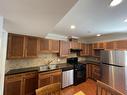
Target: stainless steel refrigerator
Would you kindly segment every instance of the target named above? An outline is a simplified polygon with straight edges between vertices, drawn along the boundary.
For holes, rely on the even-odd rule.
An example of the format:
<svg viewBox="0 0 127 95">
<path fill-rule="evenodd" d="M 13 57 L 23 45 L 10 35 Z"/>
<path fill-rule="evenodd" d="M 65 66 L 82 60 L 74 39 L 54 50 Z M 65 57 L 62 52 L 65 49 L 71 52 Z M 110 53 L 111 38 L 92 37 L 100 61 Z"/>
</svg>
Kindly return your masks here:
<svg viewBox="0 0 127 95">
<path fill-rule="evenodd" d="M 118 90 L 126 95 L 127 95 L 127 51 L 119 51 L 115 50 L 111 51 L 106 51 L 102 50 L 100 54 L 101 66 L 101 81 L 109 85 Z"/>
</svg>

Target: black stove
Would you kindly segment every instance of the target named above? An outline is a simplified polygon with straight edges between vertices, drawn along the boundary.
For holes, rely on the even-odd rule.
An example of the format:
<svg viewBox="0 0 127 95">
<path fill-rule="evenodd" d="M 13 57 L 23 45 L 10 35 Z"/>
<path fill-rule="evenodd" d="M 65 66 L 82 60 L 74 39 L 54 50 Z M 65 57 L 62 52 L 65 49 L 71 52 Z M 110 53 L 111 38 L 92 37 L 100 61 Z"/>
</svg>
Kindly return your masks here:
<svg viewBox="0 0 127 95">
<path fill-rule="evenodd" d="M 74 85 L 77 85 L 85 81 L 86 81 L 86 65 L 78 63 L 78 58 L 76 57 L 72 57 L 74 58 L 67 58 L 67 63 L 73 65 L 74 69 Z"/>
</svg>

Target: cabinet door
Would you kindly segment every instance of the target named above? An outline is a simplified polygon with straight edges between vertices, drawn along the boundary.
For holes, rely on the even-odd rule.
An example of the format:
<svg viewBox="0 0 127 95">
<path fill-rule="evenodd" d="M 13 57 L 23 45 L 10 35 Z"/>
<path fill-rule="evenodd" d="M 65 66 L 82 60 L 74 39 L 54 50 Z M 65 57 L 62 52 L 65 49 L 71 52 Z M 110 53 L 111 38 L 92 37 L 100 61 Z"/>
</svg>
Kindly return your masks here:
<svg viewBox="0 0 127 95">
<path fill-rule="evenodd" d="M 88 64 L 88 78 L 92 78 L 92 64 Z"/>
<path fill-rule="evenodd" d="M 61 83 L 61 72 L 59 71 L 57 72 L 52 73 L 52 81 L 50 82 L 55 83 Z"/>
<path fill-rule="evenodd" d="M 93 49 L 97 49 L 98 47 L 98 43 L 93 43 L 92 45 Z"/>
<path fill-rule="evenodd" d="M 100 66 L 98 65 L 92 65 L 92 78 L 95 80 L 100 80 Z"/>
<path fill-rule="evenodd" d="M 104 42 L 100 42 L 99 44 L 98 42 L 98 49 L 105 49 L 105 43 Z"/>
<path fill-rule="evenodd" d="M 26 44 L 25 49 L 26 49 L 25 52 L 25 57 L 37 57 L 38 50 L 37 49 L 37 38 L 36 37 L 26 36 L 25 44 L 26 42 L 25 46 Z"/>
<path fill-rule="evenodd" d="M 50 41 L 51 44 L 50 45 L 52 53 L 59 53 L 59 41 L 57 40 L 50 40 L 51 42 Z"/>
<path fill-rule="evenodd" d="M 60 57 L 67 57 L 69 53 L 70 45 L 71 44 L 67 41 L 60 41 Z"/>
<path fill-rule="evenodd" d="M 86 44 L 86 55 L 89 55 L 87 56 L 92 55 L 92 45 L 90 44 Z"/>
<path fill-rule="evenodd" d="M 121 50 L 127 50 L 127 40 L 119 40 L 121 41 L 116 41 L 116 49 Z"/>
<path fill-rule="evenodd" d="M 85 56 L 85 44 L 82 43 L 81 46 L 82 51 L 80 53 L 81 56 Z"/>
<path fill-rule="evenodd" d="M 81 55 L 85 56 L 89 56 L 92 55 L 92 44 L 82 44 L 81 46 L 82 52 L 81 50 Z"/>
<path fill-rule="evenodd" d="M 112 50 L 116 48 L 115 43 L 116 42 L 106 42 L 106 49 L 108 50 Z"/>
<path fill-rule="evenodd" d="M 24 56 L 24 47 L 25 49 L 24 44 L 24 36 L 15 34 L 9 34 L 8 39 L 8 44 L 7 57 L 8 59 L 13 58 L 23 58 Z"/>
<path fill-rule="evenodd" d="M 81 49 L 81 43 L 75 42 L 77 41 L 74 41 L 70 42 L 70 48 L 73 49 Z"/>
<path fill-rule="evenodd" d="M 30 73 L 25 73 L 24 76 L 24 80 L 23 78 L 24 82 L 24 90 L 23 88 L 24 94 L 22 95 L 35 95 L 35 89 L 37 89 L 38 85 L 37 87 L 38 82 L 37 77 L 37 73 L 35 72 L 28 72 Z"/>
<path fill-rule="evenodd" d="M 50 52 L 50 40 L 48 39 L 40 38 L 40 52 Z"/>
<path fill-rule="evenodd" d="M 39 88 L 47 85 L 51 84 L 51 74 L 49 73 L 45 73 L 47 74 L 40 73 L 39 76 L 38 82 L 38 86 Z"/>
<path fill-rule="evenodd" d="M 4 95 L 22 95 L 23 94 L 23 90 L 21 89 L 23 89 L 23 85 L 21 84 L 23 84 L 23 80 L 22 75 L 8 75 L 10 76 L 6 76 L 5 79 L 5 84 L 4 91 Z"/>
</svg>

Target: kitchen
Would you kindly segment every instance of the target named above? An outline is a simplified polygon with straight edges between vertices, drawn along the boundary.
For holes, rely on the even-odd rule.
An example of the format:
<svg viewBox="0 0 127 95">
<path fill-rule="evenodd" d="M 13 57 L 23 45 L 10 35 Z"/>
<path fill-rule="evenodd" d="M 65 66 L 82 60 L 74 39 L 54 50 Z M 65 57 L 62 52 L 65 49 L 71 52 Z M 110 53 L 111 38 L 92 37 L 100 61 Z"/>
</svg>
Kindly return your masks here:
<svg viewBox="0 0 127 95">
<path fill-rule="evenodd" d="M 112 88 L 117 90 L 120 93 L 124 93 L 118 95 L 126 95 L 126 82 L 126 54 L 127 47 L 126 32 L 122 32 L 120 30 L 121 28 L 126 30 L 126 21 L 124 21 L 125 24 L 117 24 L 121 27 L 118 29 L 117 25 L 111 27 L 115 29 L 113 30 L 110 26 L 111 24 L 115 25 L 114 21 L 108 21 L 111 19 L 115 20 L 114 18 L 117 8 L 119 8 L 119 12 L 123 13 L 121 6 L 126 6 L 126 1 L 124 0 L 118 4 L 114 6 L 107 7 L 106 4 L 112 4 L 111 0 L 107 1 L 102 0 L 103 6 L 97 7 L 99 0 L 94 1 L 90 0 L 70 0 L 60 1 L 56 0 L 54 1 L 44 0 L 35 2 L 35 1 L 30 2 L 26 1 L 18 3 L 19 6 L 16 7 L 17 1 L 13 0 L 13 3 L 2 1 L 3 5 L 0 6 L 6 11 L 1 11 L 2 19 L 0 19 L 1 26 L 0 31 L 3 31 L 1 35 L 1 46 L 2 58 L 0 59 L 2 64 L 1 67 L 1 76 L 0 80 L 2 85 L 0 88 L 1 95 L 36 95 L 38 90 L 37 89 L 45 87 L 56 83 L 60 83 L 60 88 L 62 95 L 77 95 L 80 93 L 79 95 L 96 95 L 97 87 L 98 80 L 107 84 Z M 114 16 L 104 18 L 107 20 L 104 20 L 102 17 L 107 14 Z M 101 23 L 97 21 L 99 16 L 102 22 Z M 80 15 L 83 20 L 78 21 Z M 36 8 L 33 11 L 32 7 Z M 113 13 L 110 12 L 110 7 Z M 121 18 L 116 16 L 116 19 Z M 98 22 L 97 25 L 93 22 Z M 103 23 L 103 27 L 102 26 L 99 25 Z M 105 28 L 110 28 L 110 32 L 108 29 Z M 94 6 L 91 9 L 90 6 Z M 101 30 L 104 28 L 106 30 Z M 55 5 L 59 4 L 59 6 Z M 54 12 L 54 16 L 52 15 Z M 120 31 L 117 33 L 116 31 Z M 93 12 L 96 11 L 97 13 Z M 91 13 L 92 15 L 88 14 Z M 49 3 L 50 7 L 48 5 Z"/>
</svg>

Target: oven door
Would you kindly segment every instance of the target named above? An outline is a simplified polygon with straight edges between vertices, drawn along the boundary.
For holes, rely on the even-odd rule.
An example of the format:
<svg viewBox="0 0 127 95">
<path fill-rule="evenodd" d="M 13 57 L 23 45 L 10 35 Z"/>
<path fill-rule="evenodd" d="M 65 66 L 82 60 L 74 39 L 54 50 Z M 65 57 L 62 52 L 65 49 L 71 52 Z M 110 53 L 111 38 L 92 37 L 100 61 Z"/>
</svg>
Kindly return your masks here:
<svg viewBox="0 0 127 95">
<path fill-rule="evenodd" d="M 75 69 L 74 72 L 74 85 L 77 85 L 85 81 L 86 80 L 85 75 L 86 77 L 85 70 L 86 69 Z"/>
</svg>

